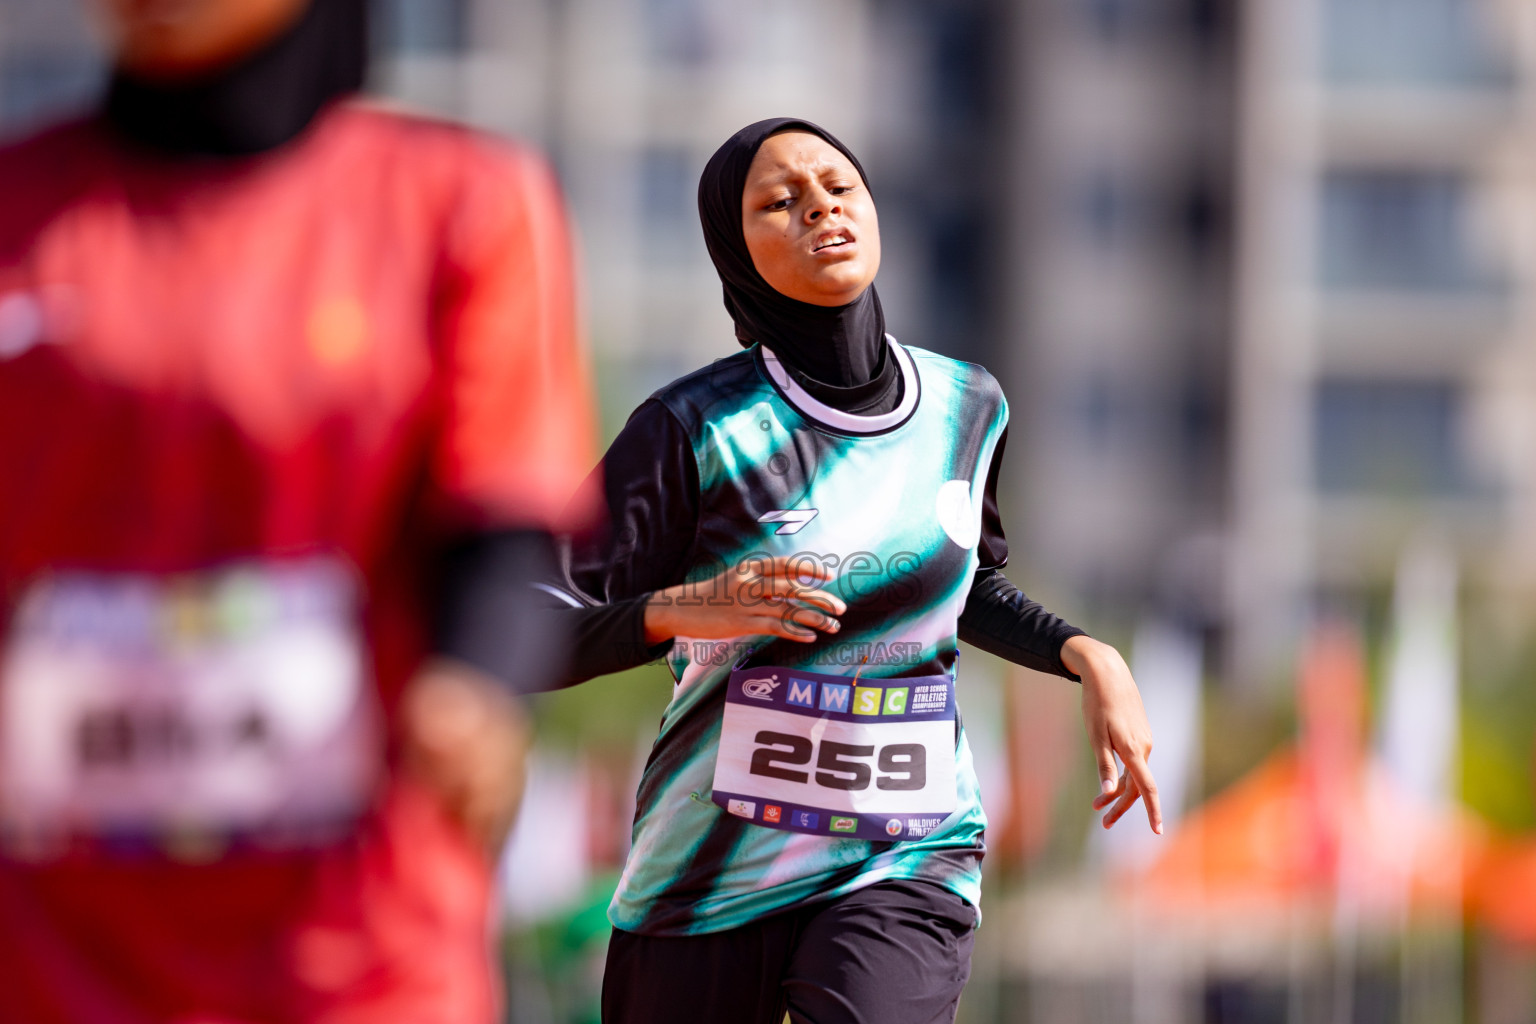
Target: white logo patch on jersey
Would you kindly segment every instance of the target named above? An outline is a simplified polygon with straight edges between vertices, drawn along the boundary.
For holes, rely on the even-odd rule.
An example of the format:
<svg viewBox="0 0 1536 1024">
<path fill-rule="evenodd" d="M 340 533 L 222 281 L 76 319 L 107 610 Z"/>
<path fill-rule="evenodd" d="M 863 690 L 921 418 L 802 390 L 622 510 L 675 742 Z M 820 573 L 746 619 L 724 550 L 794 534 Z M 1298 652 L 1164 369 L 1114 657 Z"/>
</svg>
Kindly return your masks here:
<svg viewBox="0 0 1536 1024">
<path fill-rule="evenodd" d="M 980 519 L 971 497 L 971 481 L 955 479 L 945 483 L 938 489 L 936 497 L 936 515 L 939 523 L 948 537 L 963 549 L 969 550 L 978 543 L 980 532 Z"/>
<path fill-rule="evenodd" d="M 819 514 L 819 509 L 778 510 L 769 511 L 760 516 L 757 521 L 761 523 L 780 523 L 779 528 L 774 532 L 778 535 L 788 535 L 797 533 Z"/>
</svg>

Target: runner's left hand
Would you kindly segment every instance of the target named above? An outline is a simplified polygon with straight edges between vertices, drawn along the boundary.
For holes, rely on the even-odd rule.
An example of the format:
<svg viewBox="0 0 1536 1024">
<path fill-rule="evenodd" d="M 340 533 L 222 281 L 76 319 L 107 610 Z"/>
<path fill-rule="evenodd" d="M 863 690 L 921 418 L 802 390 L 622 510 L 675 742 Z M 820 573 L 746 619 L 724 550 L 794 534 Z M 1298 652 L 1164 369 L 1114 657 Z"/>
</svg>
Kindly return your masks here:
<svg viewBox="0 0 1536 1024">
<path fill-rule="evenodd" d="M 1102 820 L 1105 828 L 1113 826 L 1139 797 L 1143 801 L 1152 831 L 1162 834 L 1162 818 L 1156 785 L 1147 763 L 1152 750 L 1152 734 L 1139 693 L 1126 663 L 1115 648 L 1081 634 L 1068 640 L 1060 652 L 1064 666 L 1082 679 L 1083 720 L 1096 758 L 1102 791 L 1092 804 L 1096 811 L 1112 805 Z M 1123 775 L 1118 772 L 1116 755 L 1125 766 Z"/>
<path fill-rule="evenodd" d="M 440 658 L 425 665 L 410 682 L 401 700 L 399 734 L 404 768 L 436 793 L 446 811 L 494 858 L 504 842 L 522 796 L 530 731 L 526 716 L 514 696 L 494 680 L 470 666 Z"/>
</svg>

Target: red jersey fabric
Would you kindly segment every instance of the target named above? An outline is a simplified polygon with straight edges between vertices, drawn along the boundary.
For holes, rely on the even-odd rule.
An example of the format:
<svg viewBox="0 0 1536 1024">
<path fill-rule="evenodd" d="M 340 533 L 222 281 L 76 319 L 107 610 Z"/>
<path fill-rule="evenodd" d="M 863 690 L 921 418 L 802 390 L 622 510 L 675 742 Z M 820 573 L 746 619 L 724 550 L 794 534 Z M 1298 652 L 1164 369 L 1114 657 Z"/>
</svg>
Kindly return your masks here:
<svg viewBox="0 0 1536 1024">
<path fill-rule="evenodd" d="M 553 526 L 594 459 L 588 368 L 577 339 L 572 254 L 563 207 L 550 170 L 530 152 L 465 130 L 348 101 L 331 106 L 292 144 L 248 160 L 167 160 L 125 148 L 96 121 L 72 123 L 0 150 L 0 460 L 0 626 L 10 622 L 31 581 L 59 570 L 168 576 L 318 553 L 348 563 L 362 583 L 361 630 L 385 715 L 426 649 L 424 578 L 435 545 L 456 529 Z M 70 849 L 0 851 L 0 1019 L 29 1022 L 483 1022 L 495 1006 L 487 953 L 488 868 L 427 797 L 398 780 L 385 786 L 375 811 L 352 839 L 312 849 L 148 851 L 131 857 Z"/>
</svg>

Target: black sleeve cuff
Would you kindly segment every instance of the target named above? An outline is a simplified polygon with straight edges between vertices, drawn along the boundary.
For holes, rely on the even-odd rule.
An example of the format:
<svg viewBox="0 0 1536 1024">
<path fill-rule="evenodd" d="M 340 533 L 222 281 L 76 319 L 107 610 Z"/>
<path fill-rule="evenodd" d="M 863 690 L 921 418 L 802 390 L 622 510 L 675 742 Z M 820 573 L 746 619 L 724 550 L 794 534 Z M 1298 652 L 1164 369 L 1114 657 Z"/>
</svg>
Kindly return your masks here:
<svg viewBox="0 0 1536 1024">
<path fill-rule="evenodd" d="M 441 566 L 441 580 L 433 640 L 434 653 L 466 663 L 518 693 L 538 692 L 558 686 L 572 621 L 552 605 L 552 597 L 534 588 L 535 581 L 551 577 L 555 571 L 554 542 L 548 534 L 535 531 L 506 531 L 466 539 L 446 553 Z"/>
<path fill-rule="evenodd" d="M 982 650 L 1021 666 L 1079 681 L 1080 677 L 1068 670 L 1061 660 L 1061 650 L 1066 641 L 1077 635 L 1087 635 L 1085 631 L 1066 622 L 1026 596 L 997 569 L 978 571 L 959 622 L 959 638 Z"/>
<path fill-rule="evenodd" d="M 647 646 L 644 637 L 644 613 L 650 594 L 590 607 L 568 608 L 559 611 L 570 622 L 571 652 L 561 685 L 572 685 L 599 676 L 627 670 L 653 661 L 665 654 L 671 644 L 670 640 Z"/>
</svg>

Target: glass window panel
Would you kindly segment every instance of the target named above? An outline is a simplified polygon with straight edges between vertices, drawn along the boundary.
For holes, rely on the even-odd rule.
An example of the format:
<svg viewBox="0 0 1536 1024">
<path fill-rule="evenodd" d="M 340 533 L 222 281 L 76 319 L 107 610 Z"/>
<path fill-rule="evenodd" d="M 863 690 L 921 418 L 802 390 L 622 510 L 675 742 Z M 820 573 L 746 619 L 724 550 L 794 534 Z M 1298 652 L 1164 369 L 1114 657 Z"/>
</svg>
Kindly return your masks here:
<svg viewBox="0 0 1536 1024">
<path fill-rule="evenodd" d="M 673 262 L 684 257 L 692 250 L 695 240 L 702 248 L 702 240 L 698 233 L 695 194 L 697 172 L 688 149 L 682 147 L 661 145 L 648 147 L 641 151 L 637 186 L 641 208 L 639 223 L 642 234 L 642 249 L 650 257 Z"/>
<path fill-rule="evenodd" d="M 1354 170 L 1329 172 L 1322 182 L 1319 266 L 1323 283 L 1333 287 L 1417 290 L 1471 290 L 1491 288 L 1496 278 L 1476 255 L 1470 243 L 1467 184 L 1459 174 L 1444 172 Z"/>
<path fill-rule="evenodd" d="M 1329 493 L 1370 493 L 1402 496 L 1455 494 L 1470 490 L 1459 434 L 1461 395 L 1457 386 L 1449 382 L 1396 381 L 1334 379 L 1319 382 L 1314 397 L 1314 465 L 1317 488 Z"/>
<path fill-rule="evenodd" d="M 51 117 L 88 108 L 97 97 L 104 84 L 105 69 L 100 59 L 89 53 L 45 52 L 14 52 L 6 54 L 0 62 L 0 127 L 6 130 L 39 123 Z"/>
<path fill-rule="evenodd" d="M 662 62 L 688 67 L 705 63 L 709 56 L 709 36 L 700 0 L 645 0 L 642 11 L 646 44 L 651 57 Z"/>
<path fill-rule="evenodd" d="M 1482 9 L 1487 0 L 1324 0 L 1324 63 L 1327 76 L 1333 81 L 1371 83 L 1411 82 L 1495 85 L 1508 79 L 1508 69 L 1488 38 L 1490 12 Z"/>
<path fill-rule="evenodd" d="M 467 20 L 466 0 L 385 0 L 377 6 L 384 49 L 392 51 L 410 53 L 455 52 L 466 48 Z"/>
</svg>

